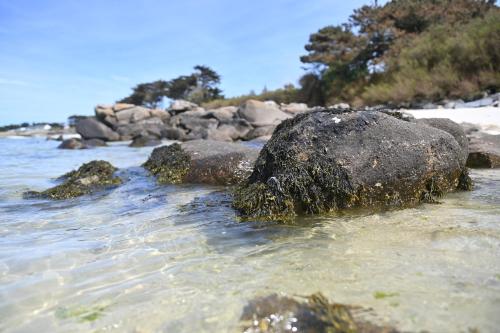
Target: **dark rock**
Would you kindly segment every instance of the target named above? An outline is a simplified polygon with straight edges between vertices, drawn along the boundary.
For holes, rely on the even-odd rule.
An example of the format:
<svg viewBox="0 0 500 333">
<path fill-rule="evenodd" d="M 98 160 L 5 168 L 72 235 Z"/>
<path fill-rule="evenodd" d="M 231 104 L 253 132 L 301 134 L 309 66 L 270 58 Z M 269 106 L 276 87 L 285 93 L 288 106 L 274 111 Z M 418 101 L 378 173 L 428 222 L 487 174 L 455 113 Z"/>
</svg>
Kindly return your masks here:
<svg viewBox="0 0 500 333">
<path fill-rule="evenodd" d="M 161 137 L 170 140 L 175 140 L 184 141 L 186 137 L 186 131 L 178 128 L 168 127 L 170 128 L 166 128 L 162 129 L 161 133 Z"/>
<path fill-rule="evenodd" d="M 87 146 L 83 144 L 81 140 L 75 138 L 71 138 L 71 139 L 64 140 L 58 147 L 60 149 L 83 149 L 87 148 Z"/>
<path fill-rule="evenodd" d="M 328 299 L 320 293 L 305 297 L 302 303 L 293 298 L 279 296 L 275 294 L 265 297 L 260 297 L 250 301 L 244 309 L 240 319 L 243 332 L 276 333 L 294 332 L 317 333 L 398 333 L 398 329 L 385 325 L 377 325 L 367 321 L 364 317 L 369 309 L 364 309 L 360 307 L 335 303 L 330 303 Z"/>
<path fill-rule="evenodd" d="M 468 139 L 462 126 L 456 123 L 449 119 L 443 118 L 426 118 L 422 119 L 413 120 L 418 124 L 422 124 L 445 131 L 453 136 L 462 149 L 463 153 L 462 155 L 463 163 L 465 163 L 469 154 Z"/>
<path fill-rule="evenodd" d="M 272 135 L 276 127 L 275 125 L 270 125 L 272 126 L 264 126 L 255 128 L 248 132 L 244 139 L 248 141 L 251 140 L 255 139 L 259 137 L 263 137 Z"/>
<path fill-rule="evenodd" d="M 117 131 L 120 135 L 122 140 L 128 140 L 140 135 L 144 135 L 155 136 L 159 139 L 162 135 L 161 133 L 165 126 L 161 119 L 157 118 L 150 118 L 144 120 L 138 121 L 134 123 L 125 124 L 118 127 Z"/>
<path fill-rule="evenodd" d="M 122 183 L 120 178 L 114 176 L 114 173 L 117 169 L 108 162 L 104 161 L 91 161 L 91 162 L 84 164 L 77 170 L 72 171 L 59 178 L 65 181 L 62 184 L 41 192 L 32 191 L 24 193 L 24 198 L 43 198 L 59 200 L 72 198 L 92 193 L 92 192 L 116 186 Z"/>
<path fill-rule="evenodd" d="M 84 119 L 76 121 L 76 131 L 81 135 L 83 139 L 100 139 L 106 141 L 116 141 L 120 139 L 119 134 L 115 132 L 110 128 L 93 118 L 88 118 Z"/>
<path fill-rule="evenodd" d="M 160 140 L 156 137 L 140 135 L 132 139 L 134 140 L 130 143 L 129 147 L 142 147 L 157 146 L 161 144 L 161 140 Z"/>
<path fill-rule="evenodd" d="M 467 161 L 467 166 L 471 168 L 500 168 L 500 135 L 491 135 L 483 133 L 472 137 L 470 137 L 469 150 L 469 155 Z"/>
<path fill-rule="evenodd" d="M 208 140 L 196 140 L 182 143 L 181 145 L 175 144 L 154 149 L 149 159 L 143 166 L 153 174 L 157 176 L 160 183 L 191 183 L 221 185 L 229 185 L 236 184 L 247 178 L 252 170 L 254 162 L 258 155 L 259 149 L 250 147 L 246 147 L 235 143 L 224 142 Z"/>
<path fill-rule="evenodd" d="M 261 152 L 251 176 L 235 193 L 233 206 L 244 216 L 277 219 L 303 213 L 307 214 L 320 213 L 355 207 L 404 207 L 431 201 L 447 192 L 455 190 L 463 181 L 465 169 L 462 149 L 452 135 L 429 126 L 402 121 L 382 113 L 365 111 L 338 113 L 334 110 L 323 110 L 300 115 L 279 125 Z"/>
<path fill-rule="evenodd" d="M 239 107 L 238 112 L 238 116 L 243 119 L 247 120 L 252 126 L 256 127 L 272 125 L 277 125 L 283 120 L 291 118 L 292 116 L 280 110 L 278 107 L 254 100 L 248 100 Z"/>
</svg>

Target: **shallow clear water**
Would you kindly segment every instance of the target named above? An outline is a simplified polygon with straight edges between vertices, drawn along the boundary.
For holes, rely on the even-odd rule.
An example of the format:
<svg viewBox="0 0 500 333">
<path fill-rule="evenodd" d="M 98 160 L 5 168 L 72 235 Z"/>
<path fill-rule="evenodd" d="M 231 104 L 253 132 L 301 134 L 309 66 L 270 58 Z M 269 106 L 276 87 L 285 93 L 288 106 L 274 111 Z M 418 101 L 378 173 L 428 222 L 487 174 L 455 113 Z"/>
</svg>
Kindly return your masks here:
<svg viewBox="0 0 500 333">
<path fill-rule="evenodd" d="M 500 324 L 500 170 L 473 171 L 472 176 L 477 183 L 475 192 L 449 194 L 440 205 L 425 205 L 412 209 L 379 213 L 360 212 L 335 216 L 301 218 L 294 226 L 260 223 L 239 223 L 222 188 L 195 186 L 157 186 L 139 166 L 148 158 L 151 148 L 134 149 L 123 146 L 76 151 L 55 149 L 58 143 L 41 139 L 0 139 L 0 332 L 78 332 L 82 331 L 141 332 L 235 332 L 242 309 L 249 299 L 276 292 L 291 295 L 306 295 L 320 291 L 332 300 L 374 308 L 377 320 L 393 324 L 404 330 L 440 332 L 465 332 L 472 327 L 484 332 L 497 332 Z M 121 168 L 128 168 L 120 174 L 131 181 L 109 193 L 65 201 L 23 200 L 20 195 L 26 190 L 41 190 L 53 185 L 52 179 L 92 159 L 104 159 Z M 383 292 L 390 297 L 375 297 Z"/>
</svg>

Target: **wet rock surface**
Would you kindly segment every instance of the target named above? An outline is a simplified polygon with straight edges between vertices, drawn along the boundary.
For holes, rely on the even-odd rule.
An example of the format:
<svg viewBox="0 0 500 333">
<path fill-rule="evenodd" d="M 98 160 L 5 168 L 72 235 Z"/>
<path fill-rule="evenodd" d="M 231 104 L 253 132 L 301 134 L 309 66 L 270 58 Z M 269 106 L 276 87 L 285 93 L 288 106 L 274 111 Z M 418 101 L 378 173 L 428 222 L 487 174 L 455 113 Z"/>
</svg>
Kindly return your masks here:
<svg viewBox="0 0 500 333">
<path fill-rule="evenodd" d="M 251 301 L 243 310 L 240 320 L 242 324 L 242 331 L 246 333 L 277 333 L 294 332 L 317 333 L 395 333 L 400 332 L 392 327 L 384 325 L 380 326 L 369 322 L 361 318 L 359 314 L 363 312 L 360 307 L 346 305 L 335 303 L 330 303 L 328 299 L 320 293 L 306 297 L 302 299 L 302 303 L 293 298 L 279 296 L 275 294 L 265 297 L 257 298 Z"/>
<path fill-rule="evenodd" d="M 114 187 L 122 183 L 121 179 L 113 174 L 118 170 L 108 162 L 104 161 L 92 161 L 82 165 L 79 169 L 70 172 L 58 178 L 63 181 L 61 184 L 41 192 L 31 191 L 23 193 L 25 198 L 43 198 L 59 200 L 68 199 L 81 196 L 92 193 L 96 191 Z"/>
<path fill-rule="evenodd" d="M 433 202 L 444 193 L 465 187 L 468 180 L 462 148 L 451 134 L 429 126 L 403 121 L 379 112 L 336 110 L 327 109 L 300 115 L 279 125 L 261 152 L 249 179 L 236 190 L 233 205 L 244 217 L 257 217 L 275 219 L 301 214 L 315 214 L 356 207 L 407 207 L 423 202 Z"/>
<path fill-rule="evenodd" d="M 231 185 L 239 183 L 248 177 L 253 168 L 253 164 L 258 155 L 259 149 L 255 147 L 249 147 L 234 143 L 206 140 L 195 140 L 179 144 L 175 143 L 169 146 L 165 146 L 154 149 L 149 159 L 143 166 L 156 176 L 160 183 L 191 183 L 221 185 Z"/>
<path fill-rule="evenodd" d="M 470 142 L 469 145 L 469 155 L 467 161 L 467 166 L 471 168 L 500 168 L 500 135 L 492 135 L 484 133 L 478 133 L 469 137 Z"/>
</svg>

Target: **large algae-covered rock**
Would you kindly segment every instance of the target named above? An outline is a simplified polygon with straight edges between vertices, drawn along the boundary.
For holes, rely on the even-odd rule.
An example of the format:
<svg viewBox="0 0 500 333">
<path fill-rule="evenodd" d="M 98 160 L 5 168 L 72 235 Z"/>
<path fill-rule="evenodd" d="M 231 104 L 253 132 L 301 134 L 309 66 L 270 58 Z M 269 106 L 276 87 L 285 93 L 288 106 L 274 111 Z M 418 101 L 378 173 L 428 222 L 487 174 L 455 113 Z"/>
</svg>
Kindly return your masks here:
<svg viewBox="0 0 500 333">
<path fill-rule="evenodd" d="M 82 165 L 79 169 L 70 172 L 60 177 L 63 181 L 63 183 L 54 187 L 41 192 L 30 191 L 24 194 L 24 198 L 44 198 L 60 200 L 63 199 L 67 199 L 89 194 L 95 191 L 116 186 L 121 184 L 121 179 L 115 176 L 114 174 L 117 169 L 108 162 L 104 161 L 92 161 Z"/>
<path fill-rule="evenodd" d="M 160 183 L 192 183 L 222 185 L 231 185 L 239 183 L 248 177 L 252 171 L 253 165 L 258 155 L 259 149 L 240 145 L 235 143 L 207 140 L 195 140 L 179 144 L 175 143 L 169 146 L 164 146 L 154 149 L 149 159 L 143 166 L 155 175 Z"/>
<path fill-rule="evenodd" d="M 330 303 L 327 298 L 319 293 L 306 297 L 304 302 L 300 302 L 293 298 L 279 296 L 275 294 L 265 297 L 257 298 L 251 301 L 244 309 L 240 319 L 242 323 L 242 331 L 249 333 L 278 333 L 293 332 L 316 333 L 398 333 L 397 329 L 384 325 L 377 325 L 367 321 L 357 314 L 361 308 L 337 303 Z"/>
<path fill-rule="evenodd" d="M 402 207 L 416 204 L 423 201 L 432 201 L 435 197 L 463 186 L 467 179 L 462 149 L 453 136 L 444 131 L 431 127 L 400 120 L 380 112 L 361 111 L 357 112 L 346 112 L 335 110 L 321 110 L 298 116 L 279 125 L 270 140 L 261 152 L 251 176 L 235 193 L 234 207 L 247 217 L 277 218 L 303 213 L 319 213 L 354 207 L 382 207 L 391 206 Z"/>
<path fill-rule="evenodd" d="M 469 153 L 469 145 L 467 136 L 462 126 L 449 119 L 445 118 L 424 118 L 415 120 L 413 121 L 419 124 L 422 124 L 436 128 L 444 131 L 452 135 L 455 139 L 462 149 L 462 155 L 463 163 L 467 162 L 467 158 Z"/>
</svg>

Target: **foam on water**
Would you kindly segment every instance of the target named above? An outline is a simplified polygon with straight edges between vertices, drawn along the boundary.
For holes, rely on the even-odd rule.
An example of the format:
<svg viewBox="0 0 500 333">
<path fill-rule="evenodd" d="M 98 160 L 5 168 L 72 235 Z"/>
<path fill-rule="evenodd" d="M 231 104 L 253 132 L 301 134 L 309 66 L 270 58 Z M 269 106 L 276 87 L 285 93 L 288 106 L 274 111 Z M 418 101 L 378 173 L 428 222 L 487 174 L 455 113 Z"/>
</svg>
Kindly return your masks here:
<svg viewBox="0 0 500 333">
<path fill-rule="evenodd" d="M 412 209 L 377 213 L 363 212 L 302 218 L 294 226 L 260 223 L 239 223 L 231 207 L 229 198 L 221 188 L 194 186 L 157 186 L 140 166 L 153 148 L 132 149 L 122 145 L 90 150 L 68 151 L 55 149 L 58 143 L 39 139 L 16 140 L 0 139 L 0 331 L 11 332 L 37 331 L 64 332 L 108 331 L 115 332 L 235 332 L 243 306 L 252 298 L 276 292 L 291 295 L 306 295 L 319 291 L 334 301 L 372 307 L 377 314 L 377 320 L 394 324 L 404 330 L 440 332 L 456 332 L 476 328 L 483 332 L 495 332 L 500 324 L 500 172 L 493 170 L 471 172 L 477 184 L 475 192 L 449 194 L 440 205 L 425 205 Z M 53 185 L 52 179 L 93 159 L 104 159 L 125 170 L 120 173 L 128 182 L 110 193 L 64 201 L 22 200 L 21 195 L 24 190 L 40 190 Z"/>
</svg>

